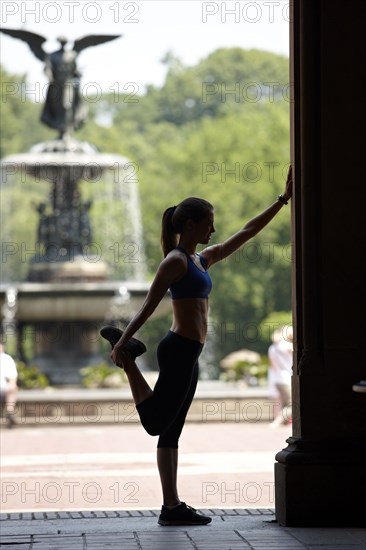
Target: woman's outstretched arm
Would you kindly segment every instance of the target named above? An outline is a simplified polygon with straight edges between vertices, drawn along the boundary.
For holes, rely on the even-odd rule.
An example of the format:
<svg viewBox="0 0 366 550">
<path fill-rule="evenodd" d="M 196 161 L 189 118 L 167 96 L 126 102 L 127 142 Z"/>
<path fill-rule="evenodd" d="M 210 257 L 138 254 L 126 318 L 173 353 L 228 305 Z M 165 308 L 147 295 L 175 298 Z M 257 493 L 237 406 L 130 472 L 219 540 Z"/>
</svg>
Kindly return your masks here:
<svg viewBox="0 0 366 550">
<path fill-rule="evenodd" d="M 220 244 L 214 245 L 203 250 L 201 254 L 204 258 L 208 266 L 224 259 L 240 248 L 240 247 L 257 234 L 272 220 L 285 204 L 292 196 L 292 186 L 293 182 L 292 177 L 292 170 L 290 166 L 288 174 L 284 193 L 282 194 L 283 202 L 278 200 L 258 215 L 250 220 L 243 228 Z"/>
</svg>

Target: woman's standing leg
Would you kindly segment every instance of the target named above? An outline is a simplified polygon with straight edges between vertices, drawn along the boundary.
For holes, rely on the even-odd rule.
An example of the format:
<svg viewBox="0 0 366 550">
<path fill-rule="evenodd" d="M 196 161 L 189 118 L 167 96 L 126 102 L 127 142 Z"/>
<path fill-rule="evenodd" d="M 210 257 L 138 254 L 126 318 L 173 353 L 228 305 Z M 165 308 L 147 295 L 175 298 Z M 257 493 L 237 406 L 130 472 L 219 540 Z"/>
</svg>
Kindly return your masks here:
<svg viewBox="0 0 366 550">
<path fill-rule="evenodd" d="M 158 521 L 159 525 L 205 525 L 211 522 L 211 518 L 198 513 L 191 507 L 180 501 L 177 488 L 178 450 L 178 441 L 185 422 L 186 416 L 190 406 L 196 389 L 198 378 L 198 361 L 195 361 L 194 368 L 191 377 L 190 385 L 183 404 L 180 408 L 174 420 L 164 432 L 160 435 L 157 450 L 158 465 L 163 493 L 164 503 Z"/>
<path fill-rule="evenodd" d="M 191 373 L 191 378 L 188 382 L 188 390 L 185 395 L 184 400 L 180 408 L 176 411 L 176 416 L 171 424 L 164 432 L 159 439 L 157 454 L 157 463 L 162 487 L 164 506 L 174 506 L 180 503 L 177 487 L 178 449 L 178 442 L 185 420 L 187 413 L 193 399 L 197 384 L 198 376 L 198 363 L 195 363 L 193 371 L 187 365 L 183 365 L 187 371 Z M 154 392 L 150 388 L 136 364 L 127 352 L 123 360 L 123 366 L 129 381 L 134 400 L 137 405 L 152 396 Z M 182 389 L 185 384 L 181 378 L 187 376 L 182 372 L 172 372 L 172 363 L 169 364 L 170 375 L 177 376 L 178 380 L 175 381 Z M 170 386 L 174 379 L 170 379 Z"/>
<path fill-rule="evenodd" d="M 178 454 L 178 448 L 157 448 L 157 463 L 163 491 L 164 505 L 169 506 L 174 506 L 180 503 L 177 491 L 177 476 Z M 131 357 L 129 353 L 125 353 L 123 360 L 123 367 L 128 378 L 135 404 L 137 405 L 146 399 L 152 396 L 153 392 L 140 371 L 136 364 Z"/>
<path fill-rule="evenodd" d="M 161 482 L 163 497 L 163 504 L 168 507 L 171 507 L 180 504 L 180 500 L 178 495 L 177 484 L 178 453 L 178 448 L 157 448 L 157 463 Z"/>
<path fill-rule="evenodd" d="M 157 456 L 158 466 L 162 488 L 164 505 L 169 507 L 178 505 L 180 501 L 178 494 L 177 483 L 178 457 L 178 443 L 185 421 L 188 411 L 193 399 L 196 390 L 198 379 L 199 366 L 197 361 L 194 366 L 189 389 L 186 395 L 185 399 L 174 420 L 164 432 L 160 435 L 158 443 Z"/>
<path fill-rule="evenodd" d="M 158 523 L 162 525 L 203 525 L 211 522 L 211 518 L 197 514 L 195 510 L 180 501 L 177 488 L 178 448 L 178 441 L 183 428 L 186 416 L 194 396 L 198 379 L 198 358 L 203 346 L 198 342 L 190 341 L 171 332 L 159 345 L 158 352 L 160 371 L 159 377 L 153 391 L 149 387 L 134 361 L 127 357 L 123 364 L 130 382 L 131 387 L 142 424 L 151 435 L 160 435 L 157 452 L 157 461 L 161 482 L 164 502 Z"/>
</svg>

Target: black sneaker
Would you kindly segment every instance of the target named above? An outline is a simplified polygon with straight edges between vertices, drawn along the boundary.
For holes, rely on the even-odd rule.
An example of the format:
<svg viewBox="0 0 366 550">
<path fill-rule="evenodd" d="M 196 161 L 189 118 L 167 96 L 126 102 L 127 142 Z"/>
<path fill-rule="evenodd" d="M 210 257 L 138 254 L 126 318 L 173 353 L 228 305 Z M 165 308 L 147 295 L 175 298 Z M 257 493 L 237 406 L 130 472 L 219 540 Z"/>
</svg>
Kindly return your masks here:
<svg viewBox="0 0 366 550">
<path fill-rule="evenodd" d="M 104 338 L 111 344 L 112 350 L 123 334 L 123 331 L 113 326 L 108 325 L 101 328 L 100 335 Z M 142 342 L 135 338 L 131 338 L 125 345 L 124 348 L 130 353 L 133 360 L 134 360 L 139 356 L 146 352 L 146 346 Z"/>
<path fill-rule="evenodd" d="M 175 508 L 169 509 L 163 505 L 161 511 L 158 521 L 159 524 L 163 526 L 184 525 L 206 525 L 212 521 L 211 517 L 205 516 L 197 513 L 195 509 L 183 502 Z"/>
</svg>

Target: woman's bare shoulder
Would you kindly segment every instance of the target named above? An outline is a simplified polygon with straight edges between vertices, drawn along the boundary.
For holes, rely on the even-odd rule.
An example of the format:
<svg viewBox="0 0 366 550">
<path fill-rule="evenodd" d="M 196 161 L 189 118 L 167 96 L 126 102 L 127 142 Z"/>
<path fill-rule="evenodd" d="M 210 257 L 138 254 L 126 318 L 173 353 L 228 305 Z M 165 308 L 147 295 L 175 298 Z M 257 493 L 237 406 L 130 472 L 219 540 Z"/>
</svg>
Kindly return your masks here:
<svg viewBox="0 0 366 550">
<path fill-rule="evenodd" d="M 184 274 L 187 268 L 187 258 L 185 254 L 179 250 L 175 249 L 170 252 L 167 255 L 162 261 L 159 266 L 158 272 L 168 272 L 172 275 L 176 276 L 180 276 Z"/>
</svg>

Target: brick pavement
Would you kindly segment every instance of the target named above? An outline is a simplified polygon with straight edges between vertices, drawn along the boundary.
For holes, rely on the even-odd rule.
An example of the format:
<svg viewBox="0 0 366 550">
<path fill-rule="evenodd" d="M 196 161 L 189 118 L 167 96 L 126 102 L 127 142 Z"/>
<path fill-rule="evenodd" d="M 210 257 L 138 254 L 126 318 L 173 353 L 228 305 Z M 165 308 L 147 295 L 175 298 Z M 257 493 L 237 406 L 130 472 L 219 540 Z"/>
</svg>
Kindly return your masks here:
<svg viewBox="0 0 366 550">
<path fill-rule="evenodd" d="M 281 528 L 276 523 L 273 509 L 210 509 L 201 511 L 212 516 L 212 522 L 209 526 L 195 527 L 162 527 L 157 524 L 158 510 L 120 510 L 112 511 L 48 512 L 0 514 L 0 548 L 8 550 L 107 550 L 113 548 L 124 550 L 233 550 L 241 549 L 265 550 L 366 550 L 366 530 L 361 529 L 291 528 Z"/>
</svg>

